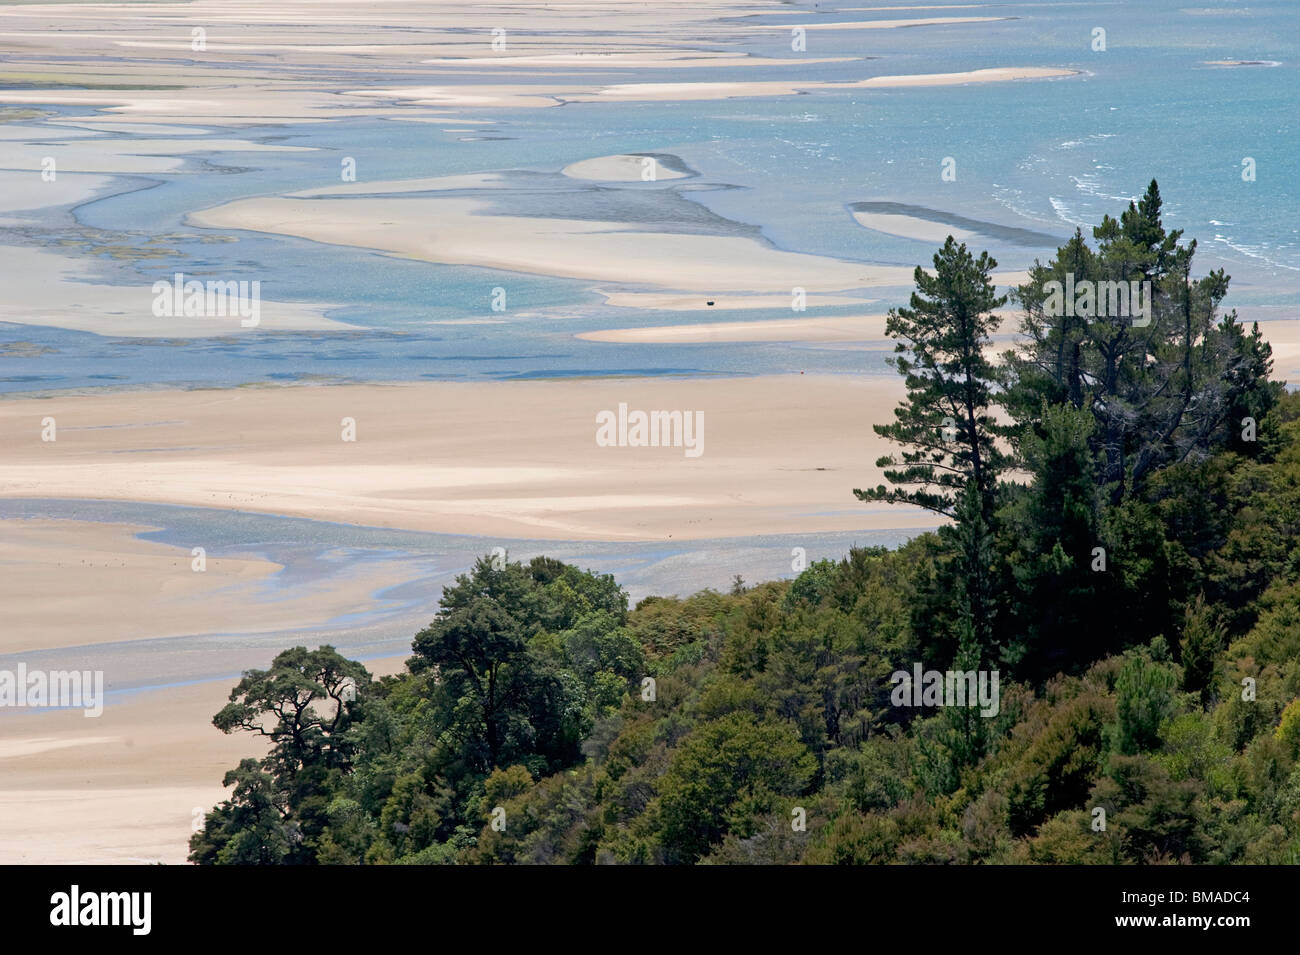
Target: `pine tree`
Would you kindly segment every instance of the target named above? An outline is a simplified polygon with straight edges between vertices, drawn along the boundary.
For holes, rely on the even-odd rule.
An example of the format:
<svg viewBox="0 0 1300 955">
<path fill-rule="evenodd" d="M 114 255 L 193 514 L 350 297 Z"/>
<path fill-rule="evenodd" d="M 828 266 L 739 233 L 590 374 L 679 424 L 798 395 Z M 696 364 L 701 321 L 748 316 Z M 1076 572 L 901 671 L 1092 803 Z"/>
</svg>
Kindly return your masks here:
<svg viewBox="0 0 1300 955">
<path fill-rule="evenodd" d="M 1006 297 L 998 297 L 989 276 L 997 263 L 985 251 L 976 259 L 950 236 L 933 258 L 935 274 L 931 275 L 918 266 L 909 307 L 890 311 L 885 330 L 897 342 L 891 363 L 905 379 L 907 395 L 895 410 L 895 422 L 873 426 L 876 433 L 905 447 L 900 456 L 887 455 L 876 461 L 893 487 L 853 491 L 860 500 L 912 504 L 951 517 L 955 514 L 960 495 L 969 484 L 974 484 L 985 520 L 992 520 L 997 480 L 1009 462 L 994 440 L 1007 432 L 992 419 L 989 411 L 1002 378 L 984 352 L 999 321 L 992 313 L 1006 303 Z"/>
<path fill-rule="evenodd" d="M 1010 522 L 1018 534 L 1018 547 L 1009 557 L 1018 586 L 1018 630 L 1023 643 L 1006 656 L 1011 661 L 1027 656 L 1017 672 L 1031 678 L 1052 676 L 1058 669 L 1101 656 L 1101 642 L 1112 636 L 1102 624 L 1107 573 L 1097 570 L 1100 539 L 1097 493 L 1088 441 L 1094 428 L 1091 415 L 1068 405 L 1042 406 L 1040 425 L 1023 440 L 1024 459 L 1034 478 Z"/>
<path fill-rule="evenodd" d="M 1161 218 L 1162 200 L 1154 179 L 1140 201 L 1130 204 L 1117 220 L 1107 216 L 1093 232 L 1097 251 L 1090 250 L 1079 230 L 1048 264 L 1030 268 L 1030 281 L 1014 293 L 1025 310 L 1020 327 L 1025 344 L 1007 355 L 1011 385 L 1003 404 L 1021 427 L 1033 425 L 1041 402 L 1065 403 L 1093 414 L 1096 426 L 1090 439 L 1096 481 L 1111 505 L 1133 498 L 1155 472 L 1180 461 L 1202 459 L 1225 444 L 1249 451 L 1237 437 L 1243 416 L 1258 419 L 1276 399 L 1277 389 L 1266 382 L 1270 366 L 1269 346 L 1237 325 L 1234 313 L 1220 316 L 1219 307 L 1228 292 L 1229 277 L 1220 269 L 1198 279 L 1191 277 L 1196 241 L 1180 246 L 1181 230 L 1166 231 Z M 1088 315 L 1074 314 L 1050 283 L 1093 292 Z"/>
</svg>

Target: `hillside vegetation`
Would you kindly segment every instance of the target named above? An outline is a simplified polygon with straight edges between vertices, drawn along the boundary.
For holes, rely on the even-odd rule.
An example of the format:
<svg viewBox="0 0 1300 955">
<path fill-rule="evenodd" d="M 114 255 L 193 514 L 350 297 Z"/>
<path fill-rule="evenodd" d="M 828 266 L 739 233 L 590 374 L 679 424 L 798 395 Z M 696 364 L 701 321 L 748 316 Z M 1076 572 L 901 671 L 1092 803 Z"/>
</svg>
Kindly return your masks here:
<svg viewBox="0 0 1300 955">
<path fill-rule="evenodd" d="M 1163 229 L 1155 182 L 1141 201 L 1094 230 L 1095 249 L 1077 234 L 1015 294 L 1024 311 L 1019 347 L 995 361 L 987 346 L 1001 304 L 987 278 L 997 263 L 950 240 L 918 278 L 911 306 L 889 317 L 908 397 L 881 431 L 901 448 L 884 466 L 891 485 L 857 491 L 858 497 L 924 506 L 953 520 L 895 550 L 866 548 L 808 566 L 793 579 L 675 598 L 649 597 L 632 608 L 616 581 L 541 556 L 525 564 L 484 558 L 443 593 L 435 620 L 415 637 L 408 673 L 377 680 L 330 648 L 288 650 L 238 683 L 215 725 L 269 736 L 272 752 L 227 774 L 231 793 L 190 842 L 196 863 L 1300 863 L 1300 399 L 1270 380 L 1270 347 L 1218 308 L 1229 284 L 1222 272 L 1191 278 L 1194 245 Z M 967 706 L 898 706 L 892 674 L 921 668 L 999 673 L 996 715 Z M 1153 313 L 1145 324 L 1128 316 L 1055 315 L 1050 284 L 1068 274 L 1076 282 L 1151 282 Z"/>
</svg>

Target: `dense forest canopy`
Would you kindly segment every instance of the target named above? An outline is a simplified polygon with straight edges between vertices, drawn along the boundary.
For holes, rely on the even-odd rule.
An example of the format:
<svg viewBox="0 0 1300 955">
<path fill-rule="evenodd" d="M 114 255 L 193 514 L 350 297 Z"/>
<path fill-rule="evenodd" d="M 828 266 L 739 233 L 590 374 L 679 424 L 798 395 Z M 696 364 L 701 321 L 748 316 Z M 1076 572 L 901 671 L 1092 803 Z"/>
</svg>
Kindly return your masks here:
<svg viewBox="0 0 1300 955">
<path fill-rule="evenodd" d="M 231 793 L 190 841 L 196 863 L 1300 863 L 1300 399 L 1270 380 L 1271 350 L 1258 331 L 1219 311 L 1230 281 L 1221 271 L 1193 279 L 1194 244 L 1164 229 L 1155 182 L 1141 200 L 1093 230 L 1094 248 L 1078 232 L 1012 296 L 1024 310 L 1016 349 L 996 357 L 989 346 L 1003 302 L 989 280 L 995 261 L 949 239 L 888 325 L 908 394 L 882 433 L 902 449 L 881 462 L 891 486 L 855 491 L 860 498 L 926 506 L 953 521 L 896 549 L 856 548 L 840 561 L 815 561 L 794 579 L 629 604 L 617 581 L 540 556 L 525 564 L 484 557 L 443 593 L 435 620 L 415 637 L 407 673 L 378 680 L 330 648 L 285 650 L 266 671 L 247 672 L 214 724 L 270 738 L 270 752 L 227 773 Z M 914 669 L 999 673 L 999 705 L 986 716 L 970 706 L 899 706 L 896 673 Z M 1062 307 L 1060 289 L 1102 289 L 1114 304 L 1119 283 L 1151 291 L 1122 308 Z"/>
</svg>

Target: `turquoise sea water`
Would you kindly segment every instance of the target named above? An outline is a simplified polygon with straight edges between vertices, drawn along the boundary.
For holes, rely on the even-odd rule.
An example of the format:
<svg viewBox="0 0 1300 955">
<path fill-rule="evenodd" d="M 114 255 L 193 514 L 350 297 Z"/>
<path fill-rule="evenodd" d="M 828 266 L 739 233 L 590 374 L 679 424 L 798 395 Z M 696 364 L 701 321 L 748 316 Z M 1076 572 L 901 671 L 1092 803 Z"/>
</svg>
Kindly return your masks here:
<svg viewBox="0 0 1300 955">
<path fill-rule="evenodd" d="M 928 265 L 932 245 L 863 229 L 849 215 L 852 202 L 894 203 L 1056 237 L 1116 213 L 1155 176 L 1166 199 L 1166 223 L 1200 240 L 1200 268 L 1225 267 L 1234 278 L 1231 302 L 1249 319 L 1291 318 L 1300 304 L 1297 125 L 1300 114 L 1300 8 L 1290 0 L 1194 6 L 1172 0 L 1135 3 L 1036 3 L 957 7 L 951 16 L 1012 16 L 1003 22 L 901 29 L 809 31 L 807 58 L 851 56 L 852 62 L 746 70 L 745 78 L 847 82 L 872 76 L 1016 66 L 1055 66 L 1083 71 L 1071 78 L 951 87 L 810 92 L 806 95 L 673 103 L 568 104 L 557 108 L 475 111 L 491 125 L 455 127 L 387 120 L 211 131 L 210 136 L 312 147 L 313 152 L 195 154 L 182 173 L 118 179 L 118 193 L 50 214 L 36 227 L 5 231 L 4 242 L 46 245 L 77 234 L 131 245 L 161 234 L 178 254 L 133 265 L 94 255 L 93 270 L 105 282 L 141 287 L 174 273 L 259 278 L 265 299 L 330 303 L 331 315 L 362 330 L 202 339 L 137 340 L 0 324 L 0 342 L 33 342 L 43 349 L 0 357 L 0 392 L 94 387 L 209 386 L 264 381 L 462 380 L 599 375 L 728 375 L 795 371 L 887 375 L 888 343 L 836 344 L 621 345 L 578 340 L 577 332 L 611 327 L 791 317 L 789 309 L 673 313 L 607 307 L 585 282 L 404 261 L 370 252 L 247 233 L 225 244 L 183 222 L 186 210 L 337 183 L 340 157 L 355 157 L 361 182 L 511 169 L 512 205 L 538 215 L 634 215 L 633 228 L 694 227 L 758 235 L 777 247 L 881 264 Z M 666 152 L 680 157 L 699 175 L 681 180 L 601 187 L 557 175 L 570 161 L 621 152 Z M 1003 269 L 1017 269 L 1051 253 L 1051 244 L 1009 240 L 996 230 L 971 242 L 993 252 Z M 870 13 L 824 5 L 764 23 L 868 20 L 943 15 L 943 10 Z M 771 30 L 741 45 L 743 52 L 797 60 L 787 33 Z M 665 82 L 667 71 L 620 71 L 601 75 L 603 82 Z M 873 312 L 906 301 L 909 288 L 870 290 Z M 509 289 L 509 311 L 492 313 L 489 294 L 496 285 Z M 735 79 L 735 70 L 701 69 L 691 79 Z M 859 306 L 810 310 L 805 317 L 861 313 Z M 943 158 L 956 160 L 956 182 L 940 181 Z M 1091 50 L 1093 27 L 1106 29 L 1107 51 Z M 1255 159 L 1257 181 L 1241 181 L 1242 158 Z M 1250 60 L 1262 65 L 1218 67 L 1214 60 Z"/>
</svg>

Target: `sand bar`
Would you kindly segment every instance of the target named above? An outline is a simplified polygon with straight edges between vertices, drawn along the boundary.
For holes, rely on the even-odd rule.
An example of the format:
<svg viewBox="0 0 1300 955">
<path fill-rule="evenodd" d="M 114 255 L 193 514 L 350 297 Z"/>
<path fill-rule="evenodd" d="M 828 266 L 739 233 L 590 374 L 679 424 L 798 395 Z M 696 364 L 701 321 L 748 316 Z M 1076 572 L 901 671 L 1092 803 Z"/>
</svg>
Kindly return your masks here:
<svg viewBox="0 0 1300 955">
<path fill-rule="evenodd" d="M 198 338 L 218 336 L 247 336 L 273 331 L 312 331 L 347 330 L 355 327 L 324 317 L 329 306 L 273 301 L 271 288 L 258 288 L 265 297 L 260 299 L 256 326 L 245 327 L 239 314 L 215 315 L 207 317 L 154 314 L 155 295 L 152 282 L 143 281 L 136 287 L 87 282 L 78 259 L 30 247 L 0 247 L 0 259 L 13 274 L 24 275 L 25 282 L 8 284 L 0 301 L 0 322 L 62 328 L 107 336 L 161 338 Z M 217 276 L 203 275 L 203 279 L 230 281 L 258 279 L 257 274 L 234 274 Z"/>
<path fill-rule="evenodd" d="M 775 249 L 761 240 L 740 236 L 661 233 L 629 230 L 626 223 L 489 214 L 492 205 L 481 199 L 413 196 L 406 198 L 359 198 L 346 201 L 287 198 L 246 199 L 191 214 L 189 223 L 209 229 L 234 229 L 295 236 L 331 244 L 368 248 L 435 263 L 469 265 L 509 271 L 681 290 L 786 292 L 798 286 L 813 292 L 911 284 L 913 269 L 894 266 L 876 266 Z"/>
<path fill-rule="evenodd" d="M 0 496 L 120 500 L 222 507 L 382 527 L 515 538 L 626 540 L 682 539 L 932 525 L 932 517 L 912 508 L 861 505 L 850 491 L 882 481 L 874 460 L 889 449 L 869 425 L 887 418 L 902 392 L 896 377 L 784 376 L 714 380 L 630 379 L 245 388 L 229 391 L 147 392 L 0 401 L 0 440 L 8 451 L 0 465 Z M 686 456 L 685 447 L 601 447 L 596 444 L 596 415 L 622 404 L 635 409 L 703 412 L 704 436 L 700 457 Z M 42 421 L 54 416 L 59 440 L 41 442 Z M 356 421 L 357 441 L 341 440 L 345 416 Z M 148 446 L 148 456 L 118 452 Z"/>
<path fill-rule="evenodd" d="M 600 181 L 634 182 L 678 179 L 690 176 L 689 172 L 664 165 L 662 158 L 649 154 L 622 154 L 580 161 L 569 165 L 562 170 L 563 174 L 572 178 Z"/>
<path fill-rule="evenodd" d="M 797 28 L 808 30 L 867 30 L 892 29 L 961 24 L 984 23 L 1015 18 L 1002 16 L 989 16 L 985 17 L 942 17 L 856 21 L 807 22 L 800 24 L 762 24 L 753 29 L 786 31 Z M 879 8 L 883 9 L 917 9 L 915 8 Z"/>
<path fill-rule="evenodd" d="M 695 294 L 685 295 L 676 293 L 611 291 L 595 287 L 592 291 L 602 296 L 606 304 L 615 307 L 664 310 L 678 312 L 759 309 L 783 309 L 792 307 L 794 299 L 791 294 L 763 295 L 732 294 L 713 296 Z M 871 304 L 873 299 L 850 296 L 826 295 L 805 295 L 804 303 L 808 308 Z"/>
<path fill-rule="evenodd" d="M 854 212 L 853 216 L 857 222 L 867 228 L 887 234 L 942 245 L 950 235 L 960 242 L 965 242 L 979 234 L 971 230 L 956 227 L 937 222 L 932 222 L 910 216 L 901 215 Z"/>
<path fill-rule="evenodd" d="M 579 333 L 576 338 L 598 342 L 677 344 L 749 342 L 841 342 L 885 339 L 884 315 L 835 317 L 805 317 L 744 322 L 726 322 L 613 329 Z M 892 340 L 888 347 L 892 351 Z"/>
<path fill-rule="evenodd" d="M 894 341 L 886 336 L 886 314 L 853 316 L 825 316 L 807 315 L 785 319 L 684 324 L 612 329 L 578 333 L 575 337 L 583 340 L 630 344 L 676 344 L 766 342 L 879 342 L 887 351 L 893 352 Z M 1017 323 L 1017 313 L 1003 311 L 996 313 L 1001 319 L 1000 329 L 993 341 L 1010 343 Z"/>
<path fill-rule="evenodd" d="M 141 539 L 138 535 L 156 528 L 89 521 L 0 519 L 0 606 L 5 607 L 5 626 L 0 638 L 0 654 L 131 640 L 209 633 L 265 633 L 319 625 L 371 605 L 373 592 L 402 580 L 400 568 L 389 562 L 367 562 L 286 590 L 275 584 L 280 565 L 254 556 L 234 557 L 204 552 L 197 571 L 193 549 Z"/>
</svg>

